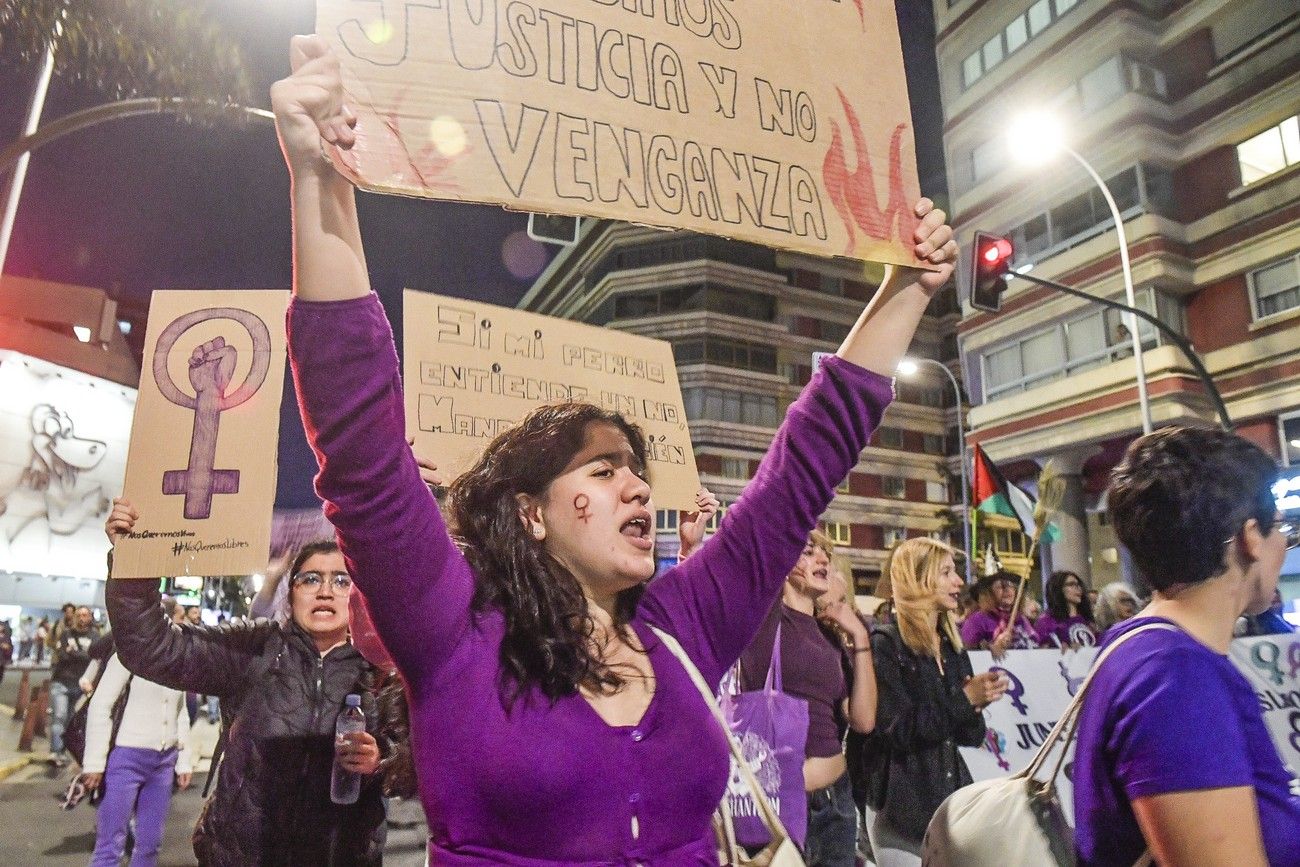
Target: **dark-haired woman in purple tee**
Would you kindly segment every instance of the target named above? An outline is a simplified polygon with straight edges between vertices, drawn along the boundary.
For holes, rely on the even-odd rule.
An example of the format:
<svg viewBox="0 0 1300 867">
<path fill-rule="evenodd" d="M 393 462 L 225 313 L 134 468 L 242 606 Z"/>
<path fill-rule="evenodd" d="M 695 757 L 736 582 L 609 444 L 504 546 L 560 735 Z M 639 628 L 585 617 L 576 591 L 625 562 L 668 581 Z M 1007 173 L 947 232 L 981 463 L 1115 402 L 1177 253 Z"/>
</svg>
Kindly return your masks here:
<svg viewBox="0 0 1300 867">
<path fill-rule="evenodd" d="M 924 199 L 916 207 L 915 250 L 937 270 L 904 272 L 884 285 L 843 344 L 791 408 L 761 467 L 714 537 L 683 563 L 654 580 L 654 515 L 643 434 L 620 416 L 584 403 L 545 407 L 493 441 L 479 463 L 452 484 L 448 503 L 464 552 L 452 543 L 403 436 L 403 402 L 390 326 L 369 287 L 352 189 L 321 156 L 324 145 L 350 148 L 356 139 L 336 60 L 317 37 L 297 37 L 291 48 L 294 73 L 271 89 L 279 133 L 293 183 L 296 297 L 289 313 L 291 362 L 306 429 L 321 466 L 316 485 L 377 629 L 409 688 L 411 742 L 430 830 L 430 861 L 439 865 L 717 865 L 710 820 L 727 783 L 729 750 L 703 699 L 652 627 L 673 634 L 714 688 L 757 630 L 837 484 L 857 461 L 892 394 L 890 378 L 934 292 L 948 280 L 957 249 L 943 215 Z"/>
<path fill-rule="evenodd" d="M 1064 570 L 1055 572 L 1049 578 L 1046 590 L 1047 610 L 1034 624 L 1040 647 L 1062 649 L 1096 646 L 1097 634 L 1085 582 L 1074 572 Z"/>
<path fill-rule="evenodd" d="M 1113 474 L 1108 497 L 1113 526 L 1155 595 L 1145 611 L 1107 632 L 1107 641 L 1152 621 L 1175 627 L 1149 630 L 1120 645 L 1098 671 L 1084 700 L 1073 772 L 1077 851 L 1081 865 L 1132 865 L 1148 849 L 1161 867 L 1297 867 L 1300 863 L 1300 796 L 1264 725 L 1255 692 L 1226 656 L 1236 618 L 1268 608 L 1287 549 L 1297 543 L 1295 527 L 1281 523 L 1271 490 L 1277 471 L 1273 460 L 1248 440 L 1214 429 L 1170 427 L 1136 440 Z"/>
</svg>

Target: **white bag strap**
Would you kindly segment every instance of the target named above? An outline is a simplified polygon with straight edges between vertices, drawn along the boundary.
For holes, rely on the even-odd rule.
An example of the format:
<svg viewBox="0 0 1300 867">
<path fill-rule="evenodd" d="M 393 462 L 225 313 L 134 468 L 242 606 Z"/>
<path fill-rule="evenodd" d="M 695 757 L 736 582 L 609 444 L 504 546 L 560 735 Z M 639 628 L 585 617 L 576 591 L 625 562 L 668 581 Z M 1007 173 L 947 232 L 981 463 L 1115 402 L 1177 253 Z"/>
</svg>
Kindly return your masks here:
<svg viewBox="0 0 1300 867">
<path fill-rule="evenodd" d="M 723 714 L 703 677 L 675 637 L 652 625 L 653 631 L 683 666 L 713 714 L 728 740 L 731 753 L 752 793 L 752 798 L 773 842 L 788 839 L 788 834 L 769 802 L 748 764 Z M 723 799 L 724 823 L 727 827 L 728 843 L 734 845 L 734 833 L 731 828 L 731 816 L 725 806 L 726 800 L 725 795 Z"/>
<path fill-rule="evenodd" d="M 1028 766 L 1016 776 L 1023 777 L 1033 780 L 1045 764 L 1053 749 L 1059 744 L 1061 748 L 1061 753 L 1050 776 L 1041 782 L 1044 790 L 1051 788 L 1062 769 L 1066 752 L 1076 733 L 1085 695 L 1094 678 L 1107 658 L 1124 643 L 1142 633 L 1154 630 L 1180 631 L 1176 625 L 1166 622 L 1146 624 L 1131 630 L 1120 636 L 1104 649 L 1095 662 L 1070 704 L 1057 722 Z"/>
</svg>

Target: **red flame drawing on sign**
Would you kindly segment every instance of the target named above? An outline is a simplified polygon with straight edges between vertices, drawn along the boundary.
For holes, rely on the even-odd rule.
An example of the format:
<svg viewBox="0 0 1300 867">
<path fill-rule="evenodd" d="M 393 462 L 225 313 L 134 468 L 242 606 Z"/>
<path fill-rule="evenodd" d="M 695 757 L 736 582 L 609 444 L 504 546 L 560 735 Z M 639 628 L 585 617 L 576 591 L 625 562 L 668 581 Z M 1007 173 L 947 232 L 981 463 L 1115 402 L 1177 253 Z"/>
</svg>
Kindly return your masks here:
<svg viewBox="0 0 1300 867">
<path fill-rule="evenodd" d="M 902 169 L 902 137 L 907 125 L 899 123 L 891 136 L 889 163 L 889 198 L 884 210 L 880 207 L 873 175 L 871 160 L 858 116 L 841 90 L 837 89 L 854 145 L 856 168 L 850 172 L 847 164 L 843 137 L 836 121 L 831 121 L 832 139 L 823 163 L 823 181 L 831 199 L 847 230 L 846 256 L 854 251 L 857 230 L 876 240 L 889 240 L 893 237 L 910 245 L 917 221 L 906 200 Z M 892 234 L 897 224 L 897 235 Z"/>
<path fill-rule="evenodd" d="M 864 0 L 854 0 L 854 2 L 861 20 L 864 31 L 865 29 L 865 19 Z"/>
</svg>

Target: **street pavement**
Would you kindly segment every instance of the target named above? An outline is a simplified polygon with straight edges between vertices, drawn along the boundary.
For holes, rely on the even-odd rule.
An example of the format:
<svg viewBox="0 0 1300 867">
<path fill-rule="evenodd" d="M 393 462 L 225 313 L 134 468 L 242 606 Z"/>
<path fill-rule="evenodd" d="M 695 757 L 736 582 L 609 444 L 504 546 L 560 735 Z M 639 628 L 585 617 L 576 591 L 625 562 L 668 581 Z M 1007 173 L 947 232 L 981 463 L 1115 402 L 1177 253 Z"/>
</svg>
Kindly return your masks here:
<svg viewBox="0 0 1300 867">
<path fill-rule="evenodd" d="M 84 802 L 70 811 L 61 810 L 62 797 L 74 773 L 74 764 L 59 770 L 42 759 L 48 754 L 48 741 L 38 737 L 30 754 L 18 753 L 17 746 L 22 724 L 11 719 L 22 671 L 10 668 L 0 683 L 0 769 L 27 757 L 38 757 L 0 781 L 0 865 L 7 867 L 85 867 L 90 860 L 95 838 L 95 809 Z M 190 843 L 191 832 L 202 805 L 201 793 L 206 776 L 197 773 L 189 790 L 176 792 L 171 801 L 159 867 L 178 867 L 195 864 Z M 417 803 L 390 803 L 391 824 L 383 863 L 389 867 L 417 867 L 424 863 L 422 813 Z M 33 685 L 48 677 L 47 668 L 32 671 Z"/>
</svg>

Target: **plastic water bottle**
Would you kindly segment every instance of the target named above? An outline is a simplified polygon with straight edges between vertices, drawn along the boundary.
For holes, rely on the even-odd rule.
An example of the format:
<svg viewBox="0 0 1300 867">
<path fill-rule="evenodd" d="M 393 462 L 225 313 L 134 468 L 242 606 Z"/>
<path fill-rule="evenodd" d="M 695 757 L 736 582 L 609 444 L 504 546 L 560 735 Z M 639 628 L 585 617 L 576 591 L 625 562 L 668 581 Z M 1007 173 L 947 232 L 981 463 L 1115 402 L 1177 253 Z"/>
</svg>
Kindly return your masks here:
<svg viewBox="0 0 1300 867">
<path fill-rule="evenodd" d="M 360 707 L 360 695 L 350 694 L 346 696 L 344 709 L 338 715 L 335 728 L 336 734 L 335 744 L 336 756 L 332 771 L 331 786 L 331 800 L 337 804 L 353 804 L 359 799 L 361 781 L 360 774 L 348 770 L 341 765 L 337 753 L 338 748 L 344 743 L 344 737 L 350 734 L 364 732 L 366 728 L 366 719 Z"/>
</svg>

